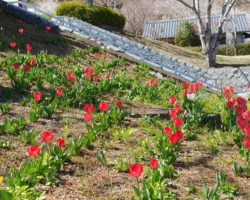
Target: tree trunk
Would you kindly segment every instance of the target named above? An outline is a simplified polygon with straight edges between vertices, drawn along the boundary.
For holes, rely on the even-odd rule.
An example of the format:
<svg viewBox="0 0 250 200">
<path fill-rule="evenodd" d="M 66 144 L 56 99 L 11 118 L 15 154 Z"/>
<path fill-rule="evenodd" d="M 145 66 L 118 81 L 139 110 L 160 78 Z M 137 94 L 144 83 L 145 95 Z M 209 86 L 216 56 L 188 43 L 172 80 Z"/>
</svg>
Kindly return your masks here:
<svg viewBox="0 0 250 200">
<path fill-rule="evenodd" d="M 93 0 L 85 0 L 86 4 L 89 6 L 93 6 Z"/>
<path fill-rule="evenodd" d="M 206 60 L 208 67 L 216 67 L 216 57 L 217 51 L 212 49 L 208 51 L 206 56 Z"/>
</svg>

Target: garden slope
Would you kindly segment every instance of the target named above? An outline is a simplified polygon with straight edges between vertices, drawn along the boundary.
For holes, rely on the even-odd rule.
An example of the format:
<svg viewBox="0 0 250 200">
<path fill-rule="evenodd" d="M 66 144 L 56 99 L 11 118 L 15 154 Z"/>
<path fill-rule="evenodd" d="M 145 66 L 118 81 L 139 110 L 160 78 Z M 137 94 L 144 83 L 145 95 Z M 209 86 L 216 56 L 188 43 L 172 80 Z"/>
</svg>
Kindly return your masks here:
<svg viewBox="0 0 250 200">
<path fill-rule="evenodd" d="M 146 152 L 143 146 L 147 140 L 150 144 L 154 139 L 156 132 L 156 128 L 143 118 L 136 119 L 129 117 L 124 123 L 124 127 L 115 127 L 107 132 L 112 133 L 111 139 L 107 140 L 107 133 L 102 133 L 99 140 L 93 144 L 93 149 L 83 149 L 79 156 L 74 157 L 71 162 L 66 164 L 60 174 L 61 185 L 50 187 L 40 185 L 36 188 L 46 192 L 46 200 L 62 199 L 67 200 L 80 200 L 84 199 L 91 200 L 122 199 L 127 200 L 133 195 L 132 186 L 136 182 L 127 172 L 126 168 L 123 172 L 122 165 L 123 159 L 131 163 L 138 159 L 143 160 L 147 160 L 151 158 Z M 202 174 L 210 186 L 215 183 L 215 173 L 223 169 L 227 174 L 231 182 L 236 183 L 239 188 L 234 199 L 242 199 L 248 200 L 250 197 L 249 190 L 250 184 L 247 178 L 234 176 L 231 171 L 231 165 L 234 161 L 243 162 L 240 157 L 237 148 L 233 143 L 232 139 L 229 134 L 221 131 L 210 131 L 204 127 L 196 130 L 197 139 L 193 141 L 184 140 L 182 146 L 182 152 L 175 166 L 180 176 L 178 179 L 169 181 L 168 187 L 181 199 L 194 198 L 201 199 L 203 180 L 198 175 Z M 83 68 L 88 62 L 94 66 L 103 61 L 93 57 L 92 55 L 85 56 L 75 59 L 67 59 L 66 55 L 72 49 L 81 47 L 85 43 L 75 42 L 71 37 L 66 37 L 67 42 L 62 42 L 57 45 L 51 44 L 54 39 L 49 40 L 49 44 L 44 42 L 45 35 L 55 38 L 59 37 L 58 35 L 34 28 L 34 27 L 3 14 L 1 17 L 8 17 L 10 21 L 0 25 L 5 28 L 6 39 L 11 40 L 15 37 L 19 37 L 16 33 L 19 26 L 23 26 L 27 32 L 26 41 L 31 43 L 35 53 L 41 50 L 46 50 L 51 53 L 62 55 L 65 62 L 71 60 L 63 67 L 74 66 L 75 61 L 84 64 Z M 86 128 L 82 120 L 83 114 L 83 110 L 71 108 L 63 112 L 56 112 L 52 119 L 41 119 L 37 122 L 28 124 L 28 129 L 43 130 L 51 130 L 58 136 L 66 135 L 66 137 L 73 137 L 86 133 Z M 21 142 L 18 137 L 3 136 L 0 140 L 10 140 L 12 145 L 10 149 L 1 149 L 0 153 L 1 159 L 5 162 L 0 167 L 0 175 L 3 175 L 12 165 L 18 165 L 28 157 L 25 154 L 28 146 Z M 19 116 L 21 114 L 27 115 L 31 109 L 27 106 L 21 107 L 17 101 L 19 99 L 14 96 L 12 99 L 4 99 L 4 95 L 1 94 L 1 101 L 6 102 L 13 100 L 10 104 L 10 112 L 5 116 L 10 118 Z M 103 148 L 103 139 L 106 143 L 104 148 L 106 153 L 107 159 L 113 163 L 107 166 L 103 166 L 96 158 L 96 154 L 99 149 Z M 130 63 L 126 62 L 123 66 L 119 66 L 113 70 L 120 70 L 125 66 L 126 77 L 134 76 L 138 75 L 138 67 L 133 73 Z M 0 82 L 2 88 L 11 88 L 11 84 L 4 71 L 0 70 L 2 79 Z M 166 97 L 176 94 L 166 86 L 167 90 L 161 93 L 161 101 L 166 103 Z M 217 155 L 213 155 L 210 150 L 213 145 L 220 150 Z M 146 73 L 141 82 L 142 86 L 151 77 Z M 170 85 L 175 88 L 179 84 L 172 80 L 168 80 Z M 105 94 L 102 98 L 110 99 L 111 94 Z M 116 59 L 112 54 L 107 61 L 111 61 Z M 191 187 L 197 188 L 198 191 L 190 192 Z M 1 54 L 5 56 L 12 52 L 10 52 Z M 167 121 L 163 120 L 159 122 L 163 124 Z M 210 144 L 210 141 L 216 141 L 216 145 L 215 143 Z M 112 74 L 116 74 L 116 71 L 112 71 Z M 1 121 L 5 118 L 1 115 Z M 141 108 L 146 105 L 140 104 Z M 146 71 L 141 70 L 140 74 Z M 114 165 L 119 169 L 114 169 Z M 54 66 L 53 62 L 50 66 Z M 121 131 L 125 130 L 125 134 Z M 115 160 L 118 164 L 114 164 Z"/>
</svg>

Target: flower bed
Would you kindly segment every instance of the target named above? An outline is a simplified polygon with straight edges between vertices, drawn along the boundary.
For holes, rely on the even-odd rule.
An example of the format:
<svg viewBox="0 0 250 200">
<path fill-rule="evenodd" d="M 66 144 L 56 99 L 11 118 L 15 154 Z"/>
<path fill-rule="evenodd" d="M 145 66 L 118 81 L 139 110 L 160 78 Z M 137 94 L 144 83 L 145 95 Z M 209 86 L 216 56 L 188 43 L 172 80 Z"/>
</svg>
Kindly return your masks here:
<svg viewBox="0 0 250 200">
<path fill-rule="evenodd" d="M 158 79 L 151 75 L 149 67 L 145 65 L 134 65 L 124 60 L 97 48 L 90 48 L 83 50 L 74 50 L 68 55 L 63 57 L 42 52 L 33 54 L 34 48 L 31 41 L 27 42 L 21 38 L 27 33 L 21 26 L 16 29 L 20 39 L 14 39 L 8 42 L 7 49 L 14 52 L 14 56 L 8 56 L 0 62 L 0 68 L 6 82 L 1 82 L 3 95 L 0 106 L 1 113 L 0 128 L 0 152 L 5 163 L 0 169 L 0 199 L 38 199 L 43 197 L 50 198 L 76 199 L 86 198 L 107 199 L 112 196 L 116 199 L 182 199 L 187 197 L 202 199 L 218 199 L 222 197 L 243 197 L 241 190 L 247 191 L 246 187 L 250 183 L 245 181 L 249 176 L 249 112 L 247 108 L 247 101 L 234 95 L 232 87 L 225 88 L 224 93 L 216 95 L 207 93 L 204 89 L 201 82 L 189 83 L 181 83 L 169 78 Z M 138 106 L 142 110 L 146 109 L 149 105 L 156 105 L 168 109 L 169 118 L 156 116 L 140 116 L 136 118 L 129 113 L 132 107 Z M 215 129 L 211 130 L 203 123 L 205 118 L 208 119 L 209 113 L 215 113 L 222 116 L 221 123 Z M 45 34 L 51 31 L 50 26 L 45 26 L 43 32 Z M 68 194 L 75 187 L 73 197 Z M 205 175 L 204 179 L 200 178 L 200 174 Z M 216 175 L 216 181 L 210 181 Z M 214 101 L 208 99 L 212 96 Z M 229 170 L 233 165 L 233 171 Z"/>
</svg>

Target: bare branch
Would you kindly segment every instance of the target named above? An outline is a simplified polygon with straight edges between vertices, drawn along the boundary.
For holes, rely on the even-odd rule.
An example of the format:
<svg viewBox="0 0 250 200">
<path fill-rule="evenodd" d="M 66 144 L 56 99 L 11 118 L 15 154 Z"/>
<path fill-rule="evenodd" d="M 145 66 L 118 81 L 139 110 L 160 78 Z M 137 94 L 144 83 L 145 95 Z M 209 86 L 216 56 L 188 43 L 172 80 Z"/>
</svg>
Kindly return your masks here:
<svg viewBox="0 0 250 200">
<path fill-rule="evenodd" d="M 178 2 L 182 4 L 186 7 L 192 10 L 195 10 L 194 3 L 195 0 L 193 0 L 193 6 L 190 5 L 183 0 L 175 0 Z"/>
</svg>

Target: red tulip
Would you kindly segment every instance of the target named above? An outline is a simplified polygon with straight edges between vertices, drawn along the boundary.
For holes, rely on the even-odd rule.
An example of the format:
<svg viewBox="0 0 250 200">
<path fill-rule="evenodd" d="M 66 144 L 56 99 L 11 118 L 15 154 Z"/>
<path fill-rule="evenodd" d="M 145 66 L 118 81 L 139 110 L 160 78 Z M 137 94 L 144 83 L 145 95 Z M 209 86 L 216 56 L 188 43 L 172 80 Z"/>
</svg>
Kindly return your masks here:
<svg viewBox="0 0 250 200">
<path fill-rule="evenodd" d="M 158 86 L 158 82 L 154 79 L 152 79 L 148 81 L 148 86 L 151 86 L 149 87 L 153 86 L 157 87 Z"/>
<path fill-rule="evenodd" d="M 87 122 L 91 122 L 92 120 L 92 113 L 87 113 L 85 114 L 84 115 L 84 120 Z"/>
<path fill-rule="evenodd" d="M 28 148 L 28 152 L 29 156 L 33 157 L 37 157 L 40 153 L 41 149 L 41 147 L 37 146 L 32 146 Z"/>
<path fill-rule="evenodd" d="M 23 28 L 19 28 L 18 30 L 20 34 L 23 34 L 24 33 L 24 29 Z"/>
<path fill-rule="evenodd" d="M 98 52 L 96 52 L 94 53 L 93 54 L 94 57 L 99 57 L 100 55 L 100 53 Z"/>
<path fill-rule="evenodd" d="M 87 79 L 91 77 L 91 74 L 87 73 L 85 73 L 85 78 Z"/>
<path fill-rule="evenodd" d="M 171 104 L 175 104 L 175 103 L 177 99 L 175 96 L 170 97 L 168 98 L 168 102 Z"/>
<path fill-rule="evenodd" d="M 172 118 L 175 118 L 177 116 L 178 112 L 175 110 L 171 110 L 170 109 L 169 114 Z"/>
<path fill-rule="evenodd" d="M 53 28 L 50 26 L 45 26 L 45 30 L 48 31 L 49 31 Z"/>
<path fill-rule="evenodd" d="M 37 103 L 38 102 L 41 100 L 42 96 L 41 92 L 38 91 L 33 94 L 33 97 Z"/>
<path fill-rule="evenodd" d="M 130 175 L 134 177 L 139 178 L 141 175 L 143 171 L 143 167 L 140 163 L 136 163 L 132 165 L 130 165 L 129 170 Z"/>
<path fill-rule="evenodd" d="M 150 162 L 150 166 L 154 169 L 158 167 L 158 161 L 156 160 L 151 160 Z"/>
<path fill-rule="evenodd" d="M 19 63 L 15 63 L 14 65 L 13 63 L 13 67 L 16 69 L 19 69 L 20 68 L 20 64 Z"/>
<path fill-rule="evenodd" d="M 94 105 L 92 104 L 85 104 L 84 107 L 84 111 L 87 113 L 92 113 L 94 110 Z"/>
<path fill-rule="evenodd" d="M 27 51 L 31 51 L 32 49 L 31 45 L 28 43 L 26 45 L 26 49 Z"/>
<path fill-rule="evenodd" d="M 87 66 L 84 70 L 84 73 L 87 74 L 93 74 L 94 72 L 94 68 L 88 67 Z"/>
<path fill-rule="evenodd" d="M 75 81 L 75 77 L 73 73 L 74 72 L 67 72 L 66 75 L 66 77 L 68 80 L 69 81 L 72 83 L 76 82 Z"/>
<path fill-rule="evenodd" d="M 108 103 L 106 102 L 100 102 L 98 106 L 99 110 L 104 111 L 106 111 L 108 108 Z"/>
<path fill-rule="evenodd" d="M 234 98 L 233 100 L 229 100 L 227 101 L 227 105 L 230 109 L 234 108 L 235 104 L 236 104 L 236 100 Z"/>
<path fill-rule="evenodd" d="M 118 106 L 116 107 L 120 107 L 118 108 L 122 107 L 123 104 L 122 101 L 117 101 L 116 105 Z"/>
<path fill-rule="evenodd" d="M 99 77 L 97 76 L 93 76 L 93 82 L 97 82 L 99 79 Z"/>
<path fill-rule="evenodd" d="M 31 65 L 28 64 L 24 65 L 24 69 L 25 71 L 29 71 L 30 70 L 30 66 Z"/>
<path fill-rule="evenodd" d="M 246 105 L 247 103 L 246 99 L 242 98 L 244 97 L 238 96 L 236 99 L 238 105 Z"/>
<path fill-rule="evenodd" d="M 168 135 L 172 133 L 172 129 L 169 127 L 164 127 L 163 130 L 164 133 Z"/>
<path fill-rule="evenodd" d="M 243 140 L 243 145 L 246 147 L 244 148 L 250 149 L 250 138 L 246 138 L 244 139 Z"/>
<path fill-rule="evenodd" d="M 57 145 L 61 147 L 65 147 L 65 141 L 63 139 L 59 138 L 58 140 L 57 138 Z"/>
<path fill-rule="evenodd" d="M 178 138 L 178 139 L 182 139 L 184 137 L 184 133 L 180 130 L 177 130 L 175 133 Z"/>
<path fill-rule="evenodd" d="M 182 85 L 183 89 L 187 89 L 190 85 L 190 83 L 182 83 Z"/>
<path fill-rule="evenodd" d="M 59 89 L 56 89 L 56 93 L 58 96 L 62 96 L 63 94 L 63 90 L 61 88 L 57 88 Z"/>
<path fill-rule="evenodd" d="M 173 121 L 174 126 L 178 127 L 182 126 L 182 119 L 180 118 L 174 118 Z"/>
<path fill-rule="evenodd" d="M 30 61 L 30 65 L 36 65 L 37 63 L 35 59 L 31 59 Z"/>
<path fill-rule="evenodd" d="M 111 77 L 111 74 L 110 73 L 106 73 L 105 76 L 107 79 Z"/>
<path fill-rule="evenodd" d="M 41 138 L 43 142 L 47 143 L 52 141 L 54 136 L 53 137 L 53 133 L 51 132 L 45 131 L 40 135 L 40 139 Z"/>
<path fill-rule="evenodd" d="M 250 137 L 250 125 L 248 124 L 244 130 L 244 134 Z"/>
<path fill-rule="evenodd" d="M 11 42 L 9 43 L 10 47 L 14 48 L 15 46 L 16 48 L 17 43 L 15 42 Z"/>
<path fill-rule="evenodd" d="M 180 105 L 176 105 L 175 104 L 174 109 L 177 113 L 181 110 L 181 106 Z"/>
<path fill-rule="evenodd" d="M 177 134 L 174 134 L 169 136 L 169 141 L 173 144 L 177 143 L 179 140 L 180 139 Z"/>
<path fill-rule="evenodd" d="M 246 120 L 242 119 L 242 120 L 237 121 L 238 126 L 243 130 L 248 126 L 248 120 Z"/>
<path fill-rule="evenodd" d="M 104 54 L 106 55 L 103 55 L 103 59 L 108 59 L 109 58 L 108 54 Z"/>
</svg>

